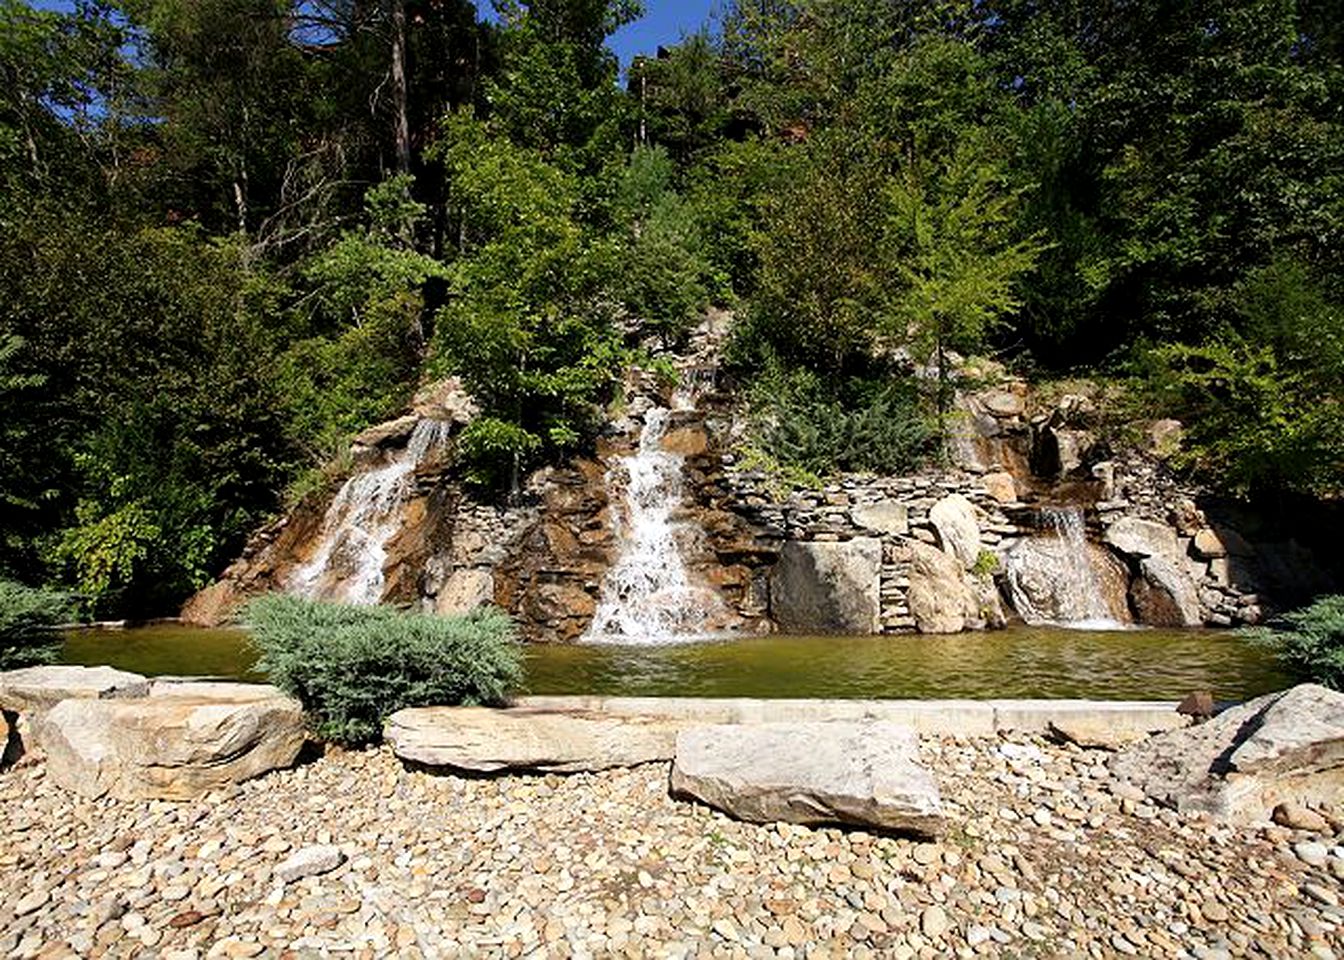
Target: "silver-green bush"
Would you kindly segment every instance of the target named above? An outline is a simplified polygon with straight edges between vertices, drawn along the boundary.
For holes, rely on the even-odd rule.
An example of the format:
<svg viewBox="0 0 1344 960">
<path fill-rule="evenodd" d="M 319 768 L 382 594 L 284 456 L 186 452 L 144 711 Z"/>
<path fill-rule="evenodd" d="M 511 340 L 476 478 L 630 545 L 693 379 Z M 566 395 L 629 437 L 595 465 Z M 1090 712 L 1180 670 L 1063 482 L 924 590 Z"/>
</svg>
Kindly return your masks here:
<svg viewBox="0 0 1344 960">
<path fill-rule="evenodd" d="M 51 629 L 69 619 L 72 613 L 72 603 L 67 595 L 50 590 L 30 587 L 9 580 L 0 580 L 0 671 L 54 661 L 60 651 L 61 637 Z"/>
<path fill-rule="evenodd" d="M 260 657 L 256 667 L 303 704 L 319 737 L 352 746 L 377 740 L 385 717 L 404 707 L 466 704 L 501 705 L 522 680 L 522 651 L 509 616 L 492 607 L 455 617 L 408 612 L 386 607 L 365 607 L 305 600 L 283 595 L 266 595 L 248 603 L 243 618 Z"/>
</svg>

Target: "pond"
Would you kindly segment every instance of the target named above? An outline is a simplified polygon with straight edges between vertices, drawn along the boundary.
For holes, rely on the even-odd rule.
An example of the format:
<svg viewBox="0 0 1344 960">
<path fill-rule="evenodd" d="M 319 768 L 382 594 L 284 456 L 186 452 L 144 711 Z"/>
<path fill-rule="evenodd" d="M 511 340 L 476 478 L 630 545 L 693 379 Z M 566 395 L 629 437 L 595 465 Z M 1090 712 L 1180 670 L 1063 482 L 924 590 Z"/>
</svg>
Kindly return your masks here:
<svg viewBox="0 0 1344 960">
<path fill-rule="evenodd" d="M 1288 686 L 1292 682 L 1270 655 L 1226 632 L 1189 630 L 1074 631 L 1060 628 L 1020 626 L 997 632 L 948 636 L 814 637 L 773 636 L 659 646 L 531 646 L 527 648 L 527 692 L 541 694 L 795 698 L 1029 698 L 1178 699 L 1194 689 L 1211 689 L 1219 699 L 1243 699 Z M 64 663 L 107 664 L 148 675 L 216 676 L 258 681 L 245 632 L 234 629 L 209 630 L 178 625 L 156 625 L 120 630 L 78 630 L 66 635 Z"/>
</svg>

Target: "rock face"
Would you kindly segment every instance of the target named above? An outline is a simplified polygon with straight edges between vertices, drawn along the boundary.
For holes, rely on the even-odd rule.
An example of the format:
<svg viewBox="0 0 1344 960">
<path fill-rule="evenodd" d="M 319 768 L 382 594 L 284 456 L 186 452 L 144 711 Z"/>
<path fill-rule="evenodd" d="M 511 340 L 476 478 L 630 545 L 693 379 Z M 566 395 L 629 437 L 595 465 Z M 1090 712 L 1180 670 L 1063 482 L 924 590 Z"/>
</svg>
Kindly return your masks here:
<svg viewBox="0 0 1344 960">
<path fill-rule="evenodd" d="M 952 494 L 939 500 L 930 510 L 930 519 L 937 533 L 940 545 L 944 551 L 956 557 L 965 569 L 969 569 L 975 564 L 980 552 L 980 533 L 974 506 L 967 498 L 958 494 Z"/>
<path fill-rule="evenodd" d="M 143 676 L 105 666 L 91 667 L 58 665 L 32 667 L 0 673 L 0 709 L 35 716 L 68 699 L 82 699 L 95 700 L 146 696 L 151 683 Z"/>
<path fill-rule="evenodd" d="M 614 718 L 540 709 L 519 708 L 504 710 L 470 707 L 407 708 L 391 715 L 383 733 L 398 758 L 431 767 L 442 767 L 479 772 L 522 771 L 570 773 L 608 769 L 671 759 L 678 727 L 672 721 L 632 718 Z"/>
<path fill-rule="evenodd" d="M 919 632 L 931 634 L 947 634 L 959 632 L 979 618 L 979 604 L 975 593 L 967 586 L 961 564 L 956 558 L 934 547 L 914 541 L 910 544 L 911 558 L 908 595 L 910 611 Z"/>
<path fill-rule="evenodd" d="M 436 595 L 434 608 L 436 613 L 448 615 L 465 613 L 492 602 L 494 598 L 494 577 L 488 569 L 457 569 L 448 578 Z"/>
<path fill-rule="evenodd" d="M 1141 623 L 1154 626 L 1199 626 L 1203 621 L 1197 586 L 1184 566 L 1173 562 L 1165 556 L 1151 556 L 1140 561 L 1139 574 L 1131 586 L 1130 599 Z"/>
<path fill-rule="evenodd" d="M 1282 693 L 1268 695 L 1227 710 L 1204 724 L 1159 735 L 1117 754 L 1110 765 L 1113 775 L 1138 787 L 1155 800 L 1180 810 L 1200 810 L 1237 822 L 1267 821 L 1280 803 L 1337 805 L 1344 800 L 1344 695 L 1309 683 Z"/>
<path fill-rule="evenodd" d="M 47 755 L 47 773 L 58 785 L 89 797 L 108 795 L 125 799 L 193 799 L 214 789 L 292 765 L 304 741 L 304 716 L 298 703 L 265 686 L 199 684 L 168 684 L 156 695 L 131 699 L 65 699 L 33 721 L 33 744 Z"/>
<path fill-rule="evenodd" d="M 852 633 L 875 633 L 880 631 L 880 580 L 882 561 L 882 543 L 874 538 L 856 538 L 845 542 L 792 542 L 785 544 L 771 575 L 770 592 L 774 619 L 782 630 L 795 632 Z"/>
<path fill-rule="evenodd" d="M 918 761 L 918 740 L 910 729 L 880 720 L 850 722 L 765 724 L 745 727 L 722 725 L 689 728 L 678 735 L 670 783 L 674 795 L 695 799 L 752 823 L 780 821 L 804 824 L 846 824 L 926 836 L 937 835 L 943 828 L 941 802 L 935 778 Z"/>
</svg>

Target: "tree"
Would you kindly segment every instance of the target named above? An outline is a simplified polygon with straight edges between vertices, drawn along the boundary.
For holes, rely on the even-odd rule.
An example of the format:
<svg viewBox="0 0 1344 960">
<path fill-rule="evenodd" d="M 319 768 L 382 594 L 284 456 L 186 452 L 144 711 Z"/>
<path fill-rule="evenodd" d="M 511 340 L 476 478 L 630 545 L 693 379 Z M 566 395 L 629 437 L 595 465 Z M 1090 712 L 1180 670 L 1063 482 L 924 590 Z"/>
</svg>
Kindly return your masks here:
<svg viewBox="0 0 1344 960">
<path fill-rule="evenodd" d="M 892 299 L 887 322 L 895 337 L 914 343 L 922 356 L 932 358 L 938 376 L 937 407 L 942 428 L 950 402 L 948 351 L 981 349 L 989 332 L 1020 305 L 1015 285 L 1032 267 L 1041 247 L 1038 238 L 1014 239 L 1018 196 L 1006 186 L 1004 170 L 971 138 L 942 163 L 923 159 L 907 165 L 887 190 L 890 214 L 886 247 L 892 272 L 903 281 Z"/>
</svg>

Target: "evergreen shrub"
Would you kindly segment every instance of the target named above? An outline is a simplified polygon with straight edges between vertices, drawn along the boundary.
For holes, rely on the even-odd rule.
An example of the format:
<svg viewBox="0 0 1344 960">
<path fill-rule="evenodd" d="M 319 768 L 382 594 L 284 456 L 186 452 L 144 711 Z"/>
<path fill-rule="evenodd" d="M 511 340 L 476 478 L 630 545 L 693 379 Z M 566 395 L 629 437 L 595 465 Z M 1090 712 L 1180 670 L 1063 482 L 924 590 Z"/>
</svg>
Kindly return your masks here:
<svg viewBox="0 0 1344 960">
<path fill-rule="evenodd" d="M 72 616 L 73 604 L 67 595 L 47 589 L 32 588 L 10 580 L 0 580 L 0 671 L 53 662 L 61 648 L 60 636 L 51 629 L 67 620 Z"/>
<path fill-rule="evenodd" d="M 1344 595 L 1330 595 L 1318 599 L 1306 607 L 1285 614 L 1272 620 L 1268 626 L 1248 629 L 1243 632 L 1251 641 L 1272 649 L 1280 659 L 1308 679 L 1337 690 L 1344 690 Z"/>
<path fill-rule="evenodd" d="M 510 617 L 495 608 L 485 608 L 457 617 L 408 612 L 388 607 L 367 607 L 307 600 L 283 595 L 269 595 L 253 599 L 244 610 L 244 621 L 260 656 L 256 667 L 303 704 L 319 737 L 352 746 L 377 740 L 385 717 L 402 708 L 437 705 L 501 705 L 522 680 L 522 651 Z"/>
</svg>

